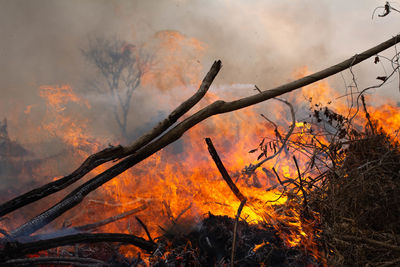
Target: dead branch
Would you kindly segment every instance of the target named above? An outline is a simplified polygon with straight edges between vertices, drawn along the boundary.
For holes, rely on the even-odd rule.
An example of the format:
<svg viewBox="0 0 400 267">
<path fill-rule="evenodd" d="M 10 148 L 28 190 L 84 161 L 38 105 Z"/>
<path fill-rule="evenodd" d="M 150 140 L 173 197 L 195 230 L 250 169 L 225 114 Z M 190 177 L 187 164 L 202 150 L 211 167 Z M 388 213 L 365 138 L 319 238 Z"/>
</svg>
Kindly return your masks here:
<svg viewBox="0 0 400 267">
<path fill-rule="evenodd" d="M 12 233 L 13 236 L 18 236 L 29 235 L 46 225 L 62 214 L 80 203 L 85 196 L 113 178 L 180 138 L 188 130 L 202 121 L 210 117 L 218 114 L 225 113 L 244 108 L 267 100 L 289 92 L 328 77 L 355 65 L 400 42 L 400 34 L 360 54 L 358 54 L 340 63 L 313 74 L 255 95 L 229 102 L 221 101 L 223 100 L 216 101 L 187 118 L 168 131 L 163 135 L 152 142 L 148 139 L 148 144 L 144 146 L 142 145 L 135 149 L 130 146 L 128 150 L 133 154 L 125 159 L 93 178 L 76 189 L 55 205 L 49 209 L 16 229 Z M 209 79 L 210 84 L 213 79 Z M 155 129 L 159 129 L 158 125 Z"/>
<path fill-rule="evenodd" d="M 154 242 L 147 227 L 143 222 L 142 220 L 135 216 L 135 217 L 138 222 L 142 227 L 145 231 L 148 238 L 150 242 Z"/>
<path fill-rule="evenodd" d="M 39 266 L 46 265 L 57 266 L 61 265 L 72 266 L 93 266 L 100 267 L 111 266 L 105 262 L 95 259 L 86 258 L 78 257 L 39 257 L 37 258 L 31 258 L 15 259 L 4 262 L 1 266 L 7 267 L 20 266 Z"/>
<path fill-rule="evenodd" d="M 357 94 L 356 103 L 356 109 L 353 115 L 348 119 L 348 123 L 351 123 L 358 113 L 360 108 L 359 105 L 360 99 L 363 94 L 364 96 L 364 93 L 370 90 L 379 88 L 383 86 L 396 72 L 400 72 L 400 66 L 396 66 L 398 67 L 394 67 L 392 72 L 388 75 L 387 75 L 385 80 L 380 82 L 379 84 L 367 87 L 360 91 L 357 90 L 357 92 L 353 92 L 337 98 L 338 99 L 342 97 L 350 95 L 353 97 L 353 94 Z M 351 111 L 350 109 L 349 112 Z"/>
<path fill-rule="evenodd" d="M 382 14 L 378 14 L 378 17 L 384 17 L 388 15 L 391 11 L 395 11 L 399 13 L 400 13 L 400 11 L 390 5 L 391 4 L 387 1 L 384 6 L 379 6 L 375 8 L 372 15 L 372 20 L 374 17 L 375 12 L 379 9 L 383 9 L 384 10 Z"/>
<path fill-rule="evenodd" d="M 384 262 L 381 263 L 380 267 L 385 267 L 394 266 L 398 266 L 400 263 L 400 258 L 398 258 L 392 261 Z"/>
<path fill-rule="evenodd" d="M 230 177 L 216 151 L 210 138 L 205 138 L 206 144 L 207 142 L 209 152 L 213 159 L 217 167 L 223 178 L 230 188 L 231 190 L 240 201 L 242 201 L 246 199 L 234 183 Z"/>
<path fill-rule="evenodd" d="M 139 202 L 148 201 L 149 203 L 150 199 L 147 199 L 139 198 L 132 201 L 120 203 L 110 203 L 106 201 L 104 201 L 93 199 L 89 199 L 88 202 L 90 203 L 104 205 L 104 206 L 117 207 L 127 206 L 131 205 L 136 204 Z"/>
<path fill-rule="evenodd" d="M 170 207 L 169 203 L 168 203 L 164 200 L 163 199 L 162 203 L 164 207 L 167 214 L 169 220 L 174 224 L 176 224 L 176 222 Z"/>
<path fill-rule="evenodd" d="M 241 202 L 237 211 L 236 217 L 235 220 L 233 236 L 232 248 L 231 259 L 231 267 L 235 266 L 234 265 L 234 260 L 236 244 L 237 234 L 238 220 L 239 222 L 240 215 L 244 206 L 246 203 L 246 198 L 244 198 Z"/>
<path fill-rule="evenodd" d="M 275 134 L 277 135 L 280 140 L 281 140 L 281 136 L 278 130 L 278 128 L 276 124 L 271 120 L 263 114 L 260 114 L 260 116 L 264 118 L 266 120 L 273 125 Z"/>
<path fill-rule="evenodd" d="M 304 215 L 307 216 L 308 216 L 308 209 L 307 198 L 307 194 L 304 188 L 303 179 L 302 179 L 300 170 L 295 156 L 293 156 L 293 159 L 295 163 L 298 175 L 299 181 L 299 189 L 302 193 L 303 197 L 303 201 Z"/>
<path fill-rule="evenodd" d="M 70 174 L 64 177 L 40 187 L 34 189 L 28 192 L 14 198 L 0 205 L 0 217 L 5 215 L 11 212 L 27 205 L 43 198 L 59 191 L 67 187 L 80 179 L 92 170 L 102 164 L 115 159 L 122 154 L 123 150 L 122 146 L 118 146 L 114 147 L 110 147 L 96 153 L 90 156 L 74 171 Z"/>
<path fill-rule="evenodd" d="M 375 129 L 371 121 L 370 115 L 367 109 L 364 95 L 362 93 L 361 98 L 362 104 L 366 118 L 368 122 L 369 127 L 370 127 L 372 135 L 373 134 L 375 134 Z"/>
<path fill-rule="evenodd" d="M 289 106 L 291 113 L 292 120 L 292 124 L 289 129 L 289 130 L 282 141 L 282 144 L 278 151 L 276 152 L 272 155 L 266 158 L 254 165 L 253 165 L 246 170 L 246 171 L 250 171 L 253 172 L 263 164 L 268 161 L 274 158 L 282 152 L 282 151 L 285 147 L 288 140 L 292 134 L 296 125 L 295 113 L 294 110 L 293 106 L 289 102 L 278 98 L 274 98 L 274 99 L 282 102 Z M 266 118 L 265 116 L 262 117 Z"/>
<path fill-rule="evenodd" d="M 16 242 L 6 242 L 3 250 L 0 251 L 0 261 L 6 261 L 10 259 L 17 258 L 40 251 L 61 246 L 71 245 L 79 243 L 87 243 L 110 242 L 119 242 L 133 245 L 149 252 L 156 250 L 157 245 L 154 243 L 133 235 L 110 233 L 98 233 L 94 234 L 90 233 L 80 233 L 54 238 L 24 243 Z"/>
<path fill-rule="evenodd" d="M 124 218 L 136 213 L 137 213 L 146 209 L 149 206 L 146 204 L 143 205 L 136 208 L 120 214 L 108 218 L 97 222 L 80 226 L 74 227 L 72 228 L 79 231 L 84 231 L 95 230 L 95 229 L 108 224 Z"/>
<path fill-rule="evenodd" d="M 341 239 L 354 242 L 360 242 L 365 243 L 370 245 L 375 246 L 386 248 L 395 251 L 400 252 L 400 247 L 395 245 L 394 245 L 379 241 L 368 238 L 359 237 L 355 236 L 347 235 L 343 235 L 342 234 Z"/>
<path fill-rule="evenodd" d="M 187 207 L 182 210 L 176 217 L 175 222 L 179 221 L 180 218 L 192 207 L 192 203 L 190 203 Z"/>
<path fill-rule="evenodd" d="M 59 191 L 65 188 L 80 179 L 92 170 L 102 164 L 114 160 L 121 159 L 131 154 L 140 148 L 146 145 L 161 134 L 170 127 L 183 115 L 201 100 L 206 93 L 222 66 L 221 61 L 220 60 L 214 62 L 211 68 L 203 80 L 197 92 L 171 112 L 170 115 L 151 130 L 126 147 L 121 146 L 111 147 L 107 148 L 88 157 L 81 166 L 69 175 L 28 192 L 0 205 L 0 217 L 5 215 L 15 210 Z"/>
</svg>

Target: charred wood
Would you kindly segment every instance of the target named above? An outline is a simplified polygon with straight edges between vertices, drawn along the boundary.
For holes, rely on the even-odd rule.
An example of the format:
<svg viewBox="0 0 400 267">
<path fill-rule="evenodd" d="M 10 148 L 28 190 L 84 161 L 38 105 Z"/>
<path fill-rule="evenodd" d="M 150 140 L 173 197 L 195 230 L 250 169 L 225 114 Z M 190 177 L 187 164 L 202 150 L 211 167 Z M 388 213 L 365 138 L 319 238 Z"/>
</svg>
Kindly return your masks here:
<svg viewBox="0 0 400 267">
<path fill-rule="evenodd" d="M 40 251 L 56 247 L 76 244 L 79 243 L 87 243 L 110 242 L 119 242 L 133 245 L 149 252 L 156 250 L 157 245 L 154 243 L 133 235 L 109 233 L 98 233 L 94 234 L 90 233 L 81 233 L 66 236 L 24 243 L 16 242 L 5 242 L 3 249 L 0 252 L 0 261 L 5 261 L 17 258 Z"/>
<path fill-rule="evenodd" d="M 46 225 L 62 214 L 80 203 L 85 196 L 124 171 L 145 159 L 166 146 L 177 140 L 188 130 L 205 119 L 218 114 L 225 113 L 244 108 L 267 100 L 289 92 L 328 77 L 355 65 L 400 42 L 400 36 L 398 35 L 364 52 L 356 55 L 340 63 L 313 74 L 252 96 L 229 102 L 221 101 L 223 100 L 216 101 L 187 118 L 169 130 L 163 135 L 137 150 L 125 159 L 90 180 L 76 189 L 70 194 L 58 203 L 49 209 L 18 228 L 12 232 L 12 236 L 18 236 L 29 235 Z"/>
<path fill-rule="evenodd" d="M 136 216 L 135 217 L 138 222 L 142 227 L 144 229 L 149 240 L 149 241 L 154 242 L 147 227 L 141 219 Z"/>
<path fill-rule="evenodd" d="M 73 227 L 73 228 L 79 231 L 87 231 L 94 230 L 100 227 L 116 221 L 124 218 L 137 213 L 146 209 L 148 207 L 146 204 L 136 208 L 120 214 L 116 215 L 100 221 L 94 223 Z M 151 238 L 150 241 L 152 241 Z"/>
<path fill-rule="evenodd" d="M 224 166 L 210 138 L 205 138 L 205 140 L 207 144 L 209 152 L 213 159 L 217 167 L 223 178 L 230 188 L 231 190 L 240 201 L 244 201 L 246 198 L 240 191 L 236 185 L 232 180 Z"/>
</svg>

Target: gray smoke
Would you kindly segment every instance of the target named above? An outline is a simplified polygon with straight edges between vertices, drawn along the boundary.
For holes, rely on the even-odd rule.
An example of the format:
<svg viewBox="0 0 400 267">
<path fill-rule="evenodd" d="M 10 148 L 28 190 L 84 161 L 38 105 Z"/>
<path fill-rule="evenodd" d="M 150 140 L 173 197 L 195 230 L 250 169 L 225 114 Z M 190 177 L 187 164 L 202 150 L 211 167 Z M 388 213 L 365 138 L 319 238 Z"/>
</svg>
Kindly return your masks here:
<svg viewBox="0 0 400 267">
<path fill-rule="evenodd" d="M 303 0 L 264 1 L 260 0 L 245 1 L 157 0 L 144 1 L 74 0 L 69 1 L 51 0 L 0 0 L 0 60 L 1 64 L 0 79 L 1 96 L 0 103 L 0 117 L 9 117 L 9 135 L 23 142 L 29 142 L 22 126 L 39 124 L 44 113 L 43 101 L 38 94 L 39 85 L 69 84 L 79 93 L 86 96 L 94 108 L 86 114 L 95 129 L 102 135 L 112 134 L 113 127 L 104 127 L 114 123 L 108 114 L 109 108 L 102 108 L 100 114 L 97 109 L 106 103 L 108 95 L 90 92 L 85 81 L 96 78 L 94 69 L 83 57 L 80 49 L 85 48 L 89 36 L 112 36 L 134 43 L 145 43 L 152 39 L 155 33 L 165 30 L 177 31 L 188 38 L 195 38 L 205 45 L 204 53 L 197 59 L 202 68 L 199 78 L 208 70 L 213 60 L 221 59 L 224 66 L 215 83 L 220 85 L 243 84 L 256 84 L 263 90 L 291 80 L 293 71 L 305 65 L 314 71 L 330 65 L 380 42 L 397 33 L 400 19 L 400 14 L 391 14 L 384 18 L 371 19 L 372 10 L 385 2 L 372 0 L 357 2 L 320 0 L 311 2 Z M 176 106 L 183 97 L 176 95 L 159 107 L 158 101 L 165 98 L 160 96 L 154 97 L 158 90 L 146 90 L 136 92 L 130 122 L 134 127 L 149 124 Z M 382 75 L 383 68 L 370 62 L 354 69 L 362 86 L 370 85 L 378 75 Z M 385 95 L 398 98 L 399 96 L 394 84 L 382 90 Z M 341 78 L 337 76 L 329 81 L 340 90 L 344 87 Z M 23 112 L 27 105 L 32 105 L 30 116 Z M 253 94 L 253 90 L 243 89 L 240 94 Z M 180 94 L 181 90 L 173 90 L 167 94 Z"/>
</svg>

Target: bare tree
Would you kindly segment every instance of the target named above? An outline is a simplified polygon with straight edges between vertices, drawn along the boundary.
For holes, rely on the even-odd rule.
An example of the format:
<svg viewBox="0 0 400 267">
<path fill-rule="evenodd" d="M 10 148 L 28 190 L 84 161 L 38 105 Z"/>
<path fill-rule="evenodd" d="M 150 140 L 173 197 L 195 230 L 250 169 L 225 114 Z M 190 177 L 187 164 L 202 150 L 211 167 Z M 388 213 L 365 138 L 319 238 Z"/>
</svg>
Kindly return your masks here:
<svg viewBox="0 0 400 267">
<path fill-rule="evenodd" d="M 95 65 L 105 82 L 108 90 L 112 97 L 111 105 L 113 110 L 114 118 L 117 123 L 124 138 L 128 138 L 127 133 L 127 124 L 132 95 L 135 89 L 139 87 L 141 82 L 141 78 L 148 66 L 150 57 L 141 52 L 140 48 L 127 42 L 116 39 L 95 38 L 89 40 L 89 44 L 87 49 L 82 50 L 82 52 L 89 62 Z M 104 90 L 103 86 L 96 82 L 92 82 L 91 85 L 99 90 Z"/>
</svg>

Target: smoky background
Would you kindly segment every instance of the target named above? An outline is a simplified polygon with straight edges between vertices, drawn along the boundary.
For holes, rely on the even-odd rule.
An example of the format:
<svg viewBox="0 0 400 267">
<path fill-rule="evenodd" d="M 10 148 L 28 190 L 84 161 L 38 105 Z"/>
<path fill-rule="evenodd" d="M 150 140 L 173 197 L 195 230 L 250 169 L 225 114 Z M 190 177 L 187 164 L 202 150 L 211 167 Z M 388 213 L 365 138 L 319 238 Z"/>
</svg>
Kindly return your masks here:
<svg viewBox="0 0 400 267">
<path fill-rule="evenodd" d="M 40 86 L 67 84 L 91 106 L 68 102 L 64 115 L 73 117 L 87 126 L 87 130 L 93 136 L 105 139 L 112 144 L 118 142 L 119 135 L 110 110 L 110 97 L 106 90 L 101 92 L 91 89 L 88 81 L 99 79 L 96 69 L 82 56 L 82 50 L 87 47 L 89 38 L 98 36 L 123 40 L 133 44 L 145 46 L 156 58 L 150 75 L 146 76 L 143 83 L 134 93 L 128 120 L 129 134 L 134 138 L 150 128 L 195 91 L 198 84 L 214 60 L 222 59 L 223 68 L 210 91 L 215 97 L 227 100 L 254 94 L 254 84 L 264 90 L 294 79 L 292 74 L 305 66 L 312 72 L 333 64 L 370 47 L 396 34 L 399 24 L 399 15 L 395 13 L 383 18 L 370 19 L 376 6 L 384 5 L 384 1 L 320 1 L 290 0 L 278 1 L 209 1 L 157 0 L 143 1 L 73 0 L 69 1 L 53 0 L 16 0 L 12 1 L 0 0 L 0 7 L 0 93 L 0 116 L 8 119 L 9 136 L 42 156 L 62 152 L 62 143 L 53 140 L 54 136 L 46 132 L 41 125 L 48 119 L 49 110 L 39 92 Z M 385 72 L 380 64 L 374 64 L 371 60 L 354 68 L 360 88 L 376 83 L 375 78 Z M 394 81 L 375 92 L 395 101 L 399 100 L 398 83 Z M 344 80 L 351 83 L 351 75 L 347 72 L 329 79 L 330 86 L 341 93 L 345 91 Z M 268 113 L 275 104 L 268 102 L 257 106 Z M 387 51 L 387 56 L 392 55 L 395 51 Z M 167 43 L 172 42 L 172 49 Z"/>
</svg>

